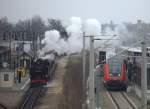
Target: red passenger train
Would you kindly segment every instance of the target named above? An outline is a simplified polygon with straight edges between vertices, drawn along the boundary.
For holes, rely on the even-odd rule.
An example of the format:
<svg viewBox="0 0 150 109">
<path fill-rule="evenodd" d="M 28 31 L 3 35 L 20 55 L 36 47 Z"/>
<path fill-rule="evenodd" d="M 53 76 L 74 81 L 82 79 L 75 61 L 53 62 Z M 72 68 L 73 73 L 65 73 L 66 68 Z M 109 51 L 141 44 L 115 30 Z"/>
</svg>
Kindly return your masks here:
<svg viewBox="0 0 150 109">
<path fill-rule="evenodd" d="M 108 89 L 121 89 L 126 90 L 127 86 L 126 75 L 126 61 L 122 59 L 118 56 L 113 56 L 112 58 L 106 59 L 108 60 L 104 63 L 103 67 L 104 79 L 103 77 L 104 86 Z"/>
</svg>

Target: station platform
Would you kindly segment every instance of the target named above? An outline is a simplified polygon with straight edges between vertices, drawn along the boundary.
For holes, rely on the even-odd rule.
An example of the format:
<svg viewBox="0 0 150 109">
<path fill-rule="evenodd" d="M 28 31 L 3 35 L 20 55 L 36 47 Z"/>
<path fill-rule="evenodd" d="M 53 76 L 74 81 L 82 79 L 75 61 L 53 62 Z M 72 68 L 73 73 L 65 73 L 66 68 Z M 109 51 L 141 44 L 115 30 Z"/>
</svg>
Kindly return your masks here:
<svg viewBox="0 0 150 109">
<path fill-rule="evenodd" d="M 132 86 L 128 86 L 127 94 L 128 96 L 133 102 L 137 107 L 137 109 L 141 109 L 144 107 L 141 107 L 141 100 L 139 96 L 138 97 L 137 92 L 141 91 L 135 87 L 137 86 L 130 85 Z M 150 109 L 150 104 L 148 99 L 148 103 L 147 108 Z M 136 89 L 136 93 L 135 91 Z"/>
<path fill-rule="evenodd" d="M 108 94 L 106 89 L 103 84 L 101 80 L 100 85 L 100 103 L 101 109 L 116 109 L 114 106 L 114 105 L 110 99 L 109 94 Z M 138 97 L 132 89 L 132 86 L 128 86 L 130 87 L 128 88 L 126 94 L 128 98 L 128 101 L 129 99 L 132 103 L 132 105 L 133 103 L 136 108 L 137 106 L 137 109 L 143 109 L 139 107 L 142 105 L 141 104 L 140 98 Z M 150 107 L 147 108 L 150 109 Z M 102 81 L 102 78 L 101 79 Z"/>
<path fill-rule="evenodd" d="M 99 94 L 100 98 L 100 105 L 101 109 L 115 109 L 115 108 L 112 102 L 108 96 L 106 89 L 103 85 L 102 78 L 101 79 L 99 86 L 100 84 L 100 96 Z"/>
<path fill-rule="evenodd" d="M 17 80 L 15 83 L 13 87 L 12 86 L 12 90 L 15 90 L 13 91 L 18 90 L 19 91 L 20 89 L 20 91 L 25 90 L 27 90 L 29 88 L 30 78 L 29 80 L 29 75 L 25 76 L 27 77 L 22 77 L 21 80 L 20 84 Z"/>
<path fill-rule="evenodd" d="M 26 91 L 29 87 L 30 82 L 28 74 L 26 77 L 22 77 L 21 82 L 22 83 L 18 83 L 16 80 L 16 83 L 14 83 L 13 87 L 7 88 L 0 88 L 0 104 L 1 104 L 8 108 L 9 109 L 18 109 L 18 105 L 19 106 Z"/>
</svg>

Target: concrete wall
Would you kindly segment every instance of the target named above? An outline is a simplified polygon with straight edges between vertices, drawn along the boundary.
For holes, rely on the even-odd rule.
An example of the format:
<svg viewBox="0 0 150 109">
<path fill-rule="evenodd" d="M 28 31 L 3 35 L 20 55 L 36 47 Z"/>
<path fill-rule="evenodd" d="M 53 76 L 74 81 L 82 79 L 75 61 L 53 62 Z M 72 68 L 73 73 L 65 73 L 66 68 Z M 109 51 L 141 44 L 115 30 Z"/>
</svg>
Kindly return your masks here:
<svg viewBox="0 0 150 109">
<path fill-rule="evenodd" d="M 0 87 L 12 87 L 14 83 L 14 74 L 12 72 L 6 71 L 1 71 L 0 74 Z"/>
<path fill-rule="evenodd" d="M 133 88 L 135 92 L 136 95 L 140 98 L 141 98 L 141 88 L 139 88 L 139 87 L 135 85 Z M 150 90 L 147 90 L 147 99 L 150 100 Z"/>
</svg>

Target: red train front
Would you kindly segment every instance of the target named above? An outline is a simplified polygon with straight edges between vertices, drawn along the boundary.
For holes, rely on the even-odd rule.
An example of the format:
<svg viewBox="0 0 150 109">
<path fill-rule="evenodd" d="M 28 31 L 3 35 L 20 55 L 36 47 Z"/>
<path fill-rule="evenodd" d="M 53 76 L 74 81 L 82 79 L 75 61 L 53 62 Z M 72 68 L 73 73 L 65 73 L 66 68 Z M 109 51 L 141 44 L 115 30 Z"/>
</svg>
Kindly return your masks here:
<svg viewBox="0 0 150 109">
<path fill-rule="evenodd" d="M 105 62 L 103 66 L 104 80 L 104 86 L 108 89 L 117 89 L 115 90 L 121 89 L 126 90 L 127 86 L 126 75 L 126 64 L 124 60 L 117 56 L 113 56 L 112 58 L 107 59 L 106 64 Z"/>
</svg>

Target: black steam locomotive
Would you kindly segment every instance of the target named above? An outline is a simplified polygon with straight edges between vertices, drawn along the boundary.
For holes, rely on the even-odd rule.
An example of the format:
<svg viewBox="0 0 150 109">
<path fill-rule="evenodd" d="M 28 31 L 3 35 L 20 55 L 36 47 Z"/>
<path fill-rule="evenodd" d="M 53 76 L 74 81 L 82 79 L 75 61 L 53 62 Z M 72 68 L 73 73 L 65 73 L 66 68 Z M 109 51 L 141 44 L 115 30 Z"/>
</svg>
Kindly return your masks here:
<svg viewBox="0 0 150 109">
<path fill-rule="evenodd" d="M 39 59 L 32 61 L 31 67 L 30 69 L 30 73 L 31 87 L 33 86 L 46 85 L 49 80 L 51 80 L 54 75 L 54 71 L 56 67 L 55 59 L 51 60 L 53 59 L 45 59 L 39 58 Z"/>
</svg>

